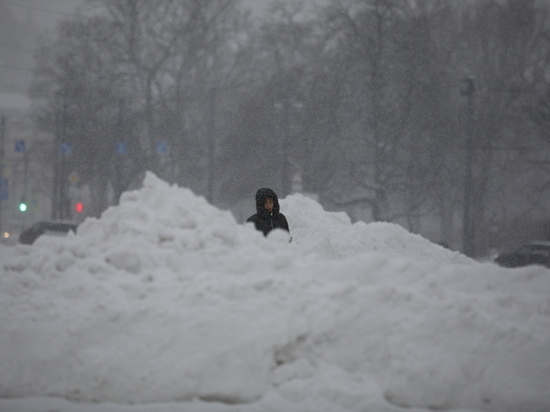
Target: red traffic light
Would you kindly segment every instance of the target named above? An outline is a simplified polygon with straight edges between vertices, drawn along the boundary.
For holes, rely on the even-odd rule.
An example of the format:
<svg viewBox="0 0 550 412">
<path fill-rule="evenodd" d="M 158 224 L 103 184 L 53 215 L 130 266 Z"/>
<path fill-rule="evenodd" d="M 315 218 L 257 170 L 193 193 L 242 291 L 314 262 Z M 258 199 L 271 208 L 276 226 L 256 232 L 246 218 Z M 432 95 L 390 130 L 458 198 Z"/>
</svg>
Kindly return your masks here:
<svg viewBox="0 0 550 412">
<path fill-rule="evenodd" d="M 75 206 L 75 211 L 78 213 L 82 213 L 84 209 L 83 203 L 76 203 Z"/>
</svg>

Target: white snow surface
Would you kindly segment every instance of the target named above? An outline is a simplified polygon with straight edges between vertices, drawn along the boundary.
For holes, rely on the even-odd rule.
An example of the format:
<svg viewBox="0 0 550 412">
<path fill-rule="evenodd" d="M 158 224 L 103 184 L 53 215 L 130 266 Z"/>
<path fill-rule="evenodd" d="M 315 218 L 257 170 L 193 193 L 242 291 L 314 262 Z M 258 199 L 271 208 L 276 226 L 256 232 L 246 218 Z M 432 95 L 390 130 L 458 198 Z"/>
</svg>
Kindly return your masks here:
<svg viewBox="0 0 550 412">
<path fill-rule="evenodd" d="M 425 411 L 550 412 L 550 270 L 537 266 L 507 270 L 490 263 L 478 263 L 389 223 L 351 223 L 346 214 L 326 212 L 314 201 L 297 193 L 279 201 L 290 225 L 292 241 L 279 229 L 265 238 L 250 225 L 237 222 L 229 212 L 217 209 L 187 189 L 170 185 L 148 172 L 141 189 L 124 194 L 118 206 L 107 209 L 99 219 L 88 218 L 68 238 L 42 237 L 32 246 L 3 247 L 0 271 L 0 412 L 198 411 L 365 412 Z"/>
</svg>

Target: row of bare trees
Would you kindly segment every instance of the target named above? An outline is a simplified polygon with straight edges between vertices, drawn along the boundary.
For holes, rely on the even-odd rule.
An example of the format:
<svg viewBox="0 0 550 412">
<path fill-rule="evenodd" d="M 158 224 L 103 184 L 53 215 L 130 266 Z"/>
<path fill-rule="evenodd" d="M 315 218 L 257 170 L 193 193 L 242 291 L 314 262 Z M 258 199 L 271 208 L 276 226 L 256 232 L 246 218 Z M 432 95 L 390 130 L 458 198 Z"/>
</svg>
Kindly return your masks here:
<svg viewBox="0 0 550 412">
<path fill-rule="evenodd" d="M 550 30 L 546 3 L 535 0 L 440 1 L 436 0 L 331 0 L 313 9 L 298 1 L 273 1 L 267 14 L 258 22 L 235 0 L 88 0 L 86 9 L 60 25 L 56 38 L 41 47 L 33 90 L 40 108 L 38 114 L 42 127 L 53 132 L 59 142 L 70 142 L 74 150 L 63 162 L 67 170 L 75 170 L 92 189 L 96 215 L 106 207 L 109 186 L 119 195 L 145 170 L 152 170 L 168 181 L 187 186 L 222 207 L 232 207 L 244 198 L 250 198 L 259 186 L 271 186 L 284 197 L 290 192 L 293 176 L 300 175 L 306 191 L 317 193 L 325 208 L 345 210 L 355 219 L 399 222 L 413 231 L 432 233 L 456 247 L 462 247 L 460 233 L 466 191 L 472 195 L 473 255 L 502 242 L 510 222 L 521 217 L 536 220 L 548 213 L 550 100 L 549 94 Z M 474 156 L 467 157 L 467 98 L 462 94 L 466 77 L 475 85 L 472 127 Z M 463 185 L 468 171 L 472 177 L 470 188 Z M 493 228 L 491 239 L 482 235 Z"/>
</svg>

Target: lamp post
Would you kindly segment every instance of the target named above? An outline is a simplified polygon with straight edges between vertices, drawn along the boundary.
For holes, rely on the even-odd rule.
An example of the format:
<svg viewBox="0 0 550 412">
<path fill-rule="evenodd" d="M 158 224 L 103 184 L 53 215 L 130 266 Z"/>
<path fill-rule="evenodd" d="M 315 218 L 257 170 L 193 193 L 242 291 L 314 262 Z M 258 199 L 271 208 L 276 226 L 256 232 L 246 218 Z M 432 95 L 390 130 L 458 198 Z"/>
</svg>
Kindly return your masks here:
<svg viewBox="0 0 550 412">
<path fill-rule="evenodd" d="M 216 128 L 215 126 L 216 118 L 216 107 L 217 91 L 215 87 L 212 87 L 209 92 L 209 120 L 207 129 L 208 139 L 208 167 L 207 190 L 208 201 L 212 204 L 214 203 L 214 176 L 216 168 L 215 159 Z"/>
<path fill-rule="evenodd" d="M 281 198 L 291 193 L 292 184 L 291 178 L 290 146 L 292 134 L 291 126 L 292 118 L 303 109 L 303 104 L 290 96 L 291 97 L 286 97 L 279 103 L 275 103 L 275 109 L 280 112 L 279 119 L 279 145 L 278 154 L 280 161 L 280 176 Z"/>
<path fill-rule="evenodd" d="M 290 139 L 290 103 L 288 98 L 286 98 L 283 103 L 283 129 L 281 147 L 281 188 L 283 196 L 287 196 L 290 192 L 290 184 L 289 169 L 288 158 L 289 154 L 288 151 L 288 147 Z"/>
<path fill-rule="evenodd" d="M 473 174 L 472 170 L 474 161 L 474 148 L 473 125 L 473 109 L 475 88 L 475 84 L 473 78 L 466 78 L 462 80 L 466 87 L 460 93 L 467 98 L 467 114 L 466 137 L 466 143 L 465 148 L 466 152 L 463 208 L 463 253 L 471 257 L 475 252 L 475 228 L 473 214 Z"/>
<path fill-rule="evenodd" d="M 4 174 L 4 140 L 5 136 L 6 120 L 5 116 L 2 116 L 0 120 L 0 181 L 1 191 L 3 192 L 7 191 L 7 187 L 2 187 L 5 185 Z M 0 229 L 3 229 L 2 214 L 2 208 L 4 199 L 0 198 Z M 3 193 L 0 193 L 0 197 L 4 195 Z"/>
</svg>

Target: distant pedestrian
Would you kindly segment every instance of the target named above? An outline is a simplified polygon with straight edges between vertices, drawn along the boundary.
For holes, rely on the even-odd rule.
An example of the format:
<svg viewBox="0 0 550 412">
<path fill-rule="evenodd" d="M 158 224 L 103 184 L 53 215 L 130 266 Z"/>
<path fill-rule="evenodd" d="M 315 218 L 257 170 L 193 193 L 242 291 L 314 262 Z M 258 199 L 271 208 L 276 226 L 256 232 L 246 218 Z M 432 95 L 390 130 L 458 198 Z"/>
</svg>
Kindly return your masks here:
<svg viewBox="0 0 550 412">
<path fill-rule="evenodd" d="M 277 195 L 271 188 L 260 188 L 256 194 L 256 213 L 248 218 L 246 222 L 253 222 L 257 230 L 262 231 L 265 237 L 272 229 L 279 228 L 289 232 L 289 227 L 286 217 L 278 211 L 280 209 Z"/>
</svg>

